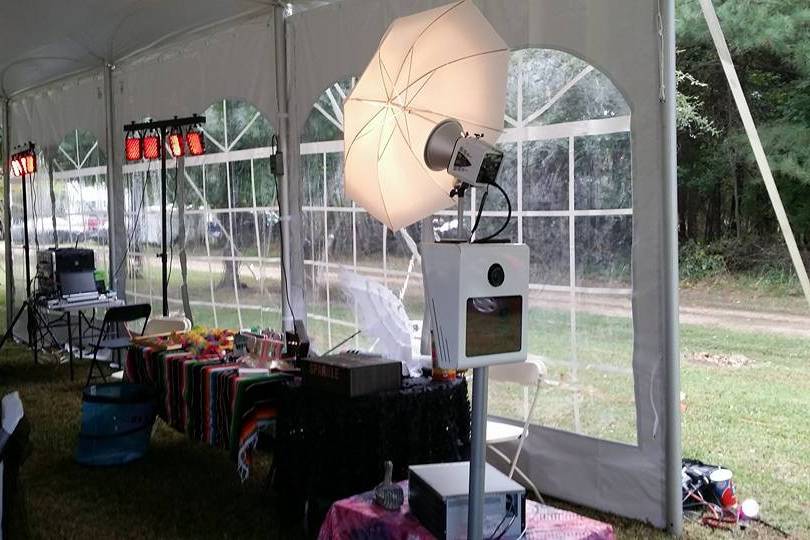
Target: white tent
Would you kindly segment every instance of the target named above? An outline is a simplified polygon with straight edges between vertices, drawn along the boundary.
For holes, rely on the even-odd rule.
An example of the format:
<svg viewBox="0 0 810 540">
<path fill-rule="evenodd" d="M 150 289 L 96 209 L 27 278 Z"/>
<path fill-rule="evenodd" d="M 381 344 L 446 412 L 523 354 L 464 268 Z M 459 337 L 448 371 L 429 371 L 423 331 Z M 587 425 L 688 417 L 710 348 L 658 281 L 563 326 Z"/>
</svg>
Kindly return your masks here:
<svg viewBox="0 0 810 540">
<path fill-rule="evenodd" d="M 153 299 L 149 242 L 134 242 L 142 206 L 148 208 L 148 168 L 122 163 L 123 125 L 129 121 L 211 111 L 206 133 L 211 154 L 169 165 L 178 174 L 185 227 L 183 254 L 191 310 L 213 314 L 212 323 L 246 326 L 253 321 L 306 318 L 313 332 L 331 344 L 354 327 L 330 282 L 340 268 L 349 267 L 380 278 L 406 301 L 411 318 L 420 321 L 418 255 L 340 196 L 341 101 L 394 18 L 446 3 L 441 0 L 351 0 L 297 3 L 284 7 L 248 0 L 194 2 L 131 0 L 62 1 L 5 2 L 0 9 L 0 90 L 5 150 L 30 139 L 37 143 L 47 165 L 33 182 L 58 198 L 60 181 L 104 184 L 109 195 L 99 231 L 109 231 L 99 252 L 118 291 L 133 299 Z M 514 52 L 508 84 L 507 112 L 501 141 L 514 172 L 510 190 L 517 204 L 513 237 L 532 246 L 532 294 L 538 305 L 532 320 L 532 353 L 548 361 L 553 382 L 519 464 L 545 493 L 677 531 L 681 528 L 679 385 L 677 335 L 677 263 L 674 92 L 674 2 L 637 0 L 474 0 Z M 8 314 L 21 299 L 20 247 L 14 234 L 5 234 Z M 273 150 L 262 129 L 277 133 L 287 168 L 277 196 L 263 167 Z M 4 171 L 4 231 L 14 231 L 15 181 Z M 289 277 L 288 295 L 275 289 L 280 258 Z M 433 237 L 430 220 L 409 234 Z M 438 232 L 452 217 L 441 213 L 431 221 Z M 226 269 L 217 283 L 210 275 L 220 264 Z M 496 206 L 484 218 L 496 220 L 504 213 Z M 45 212 L 59 213 L 57 199 Z"/>
</svg>

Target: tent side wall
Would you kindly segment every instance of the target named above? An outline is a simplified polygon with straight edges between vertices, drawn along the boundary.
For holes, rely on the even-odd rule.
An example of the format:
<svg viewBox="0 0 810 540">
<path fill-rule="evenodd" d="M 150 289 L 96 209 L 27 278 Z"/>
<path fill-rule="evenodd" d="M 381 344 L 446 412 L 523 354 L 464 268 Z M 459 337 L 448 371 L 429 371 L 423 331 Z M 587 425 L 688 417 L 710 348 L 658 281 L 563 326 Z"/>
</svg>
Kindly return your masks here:
<svg viewBox="0 0 810 540">
<path fill-rule="evenodd" d="M 658 31 L 661 14 L 656 3 L 643 0 L 612 2 L 585 0 L 562 2 L 547 0 L 514 1 L 478 0 L 477 4 L 513 50 L 529 46 L 563 50 L 582 58 L 608 75 L 622 92 L 631 106 L 633 222 L 632 243 L 633 372 L 637 425 L 637 447 L 541 427 L 534 428 L 524 449 L 521 464 L 544 493 L 648 522 L 663 528 L 680 521 L 679 515 L 673 519 L 667 505 L 677 496 L 665 473 L 681 456 L 667 453 L 667 443 L 673 436 L 670 424 L 679 420 L 668 414 L 678 406 L 670 402 L 677 380 L 669 380 L 667 366 L 677 363 L 671 324 L 672 311 L 667 311 L 665 299 L 674 297 L 670 277 L 674 262 L 668 240 L 671 224 L 663 220 L 674 202 L 665 195 L 674 181 L 670 157 L 665 151 L 665 142 L 669 145 L 667 117 L 674 104 L 662 101 L 662 75 L 673 69 L 665 55 Z M 422 0 L 414 2 L 348 0 L 289 18 L 291 141 L 295 140 L 312 106 L 324 89 L 334 82 L 363 71 L 392 19 L 441 5 L 447 2 Z"/>
</svg>

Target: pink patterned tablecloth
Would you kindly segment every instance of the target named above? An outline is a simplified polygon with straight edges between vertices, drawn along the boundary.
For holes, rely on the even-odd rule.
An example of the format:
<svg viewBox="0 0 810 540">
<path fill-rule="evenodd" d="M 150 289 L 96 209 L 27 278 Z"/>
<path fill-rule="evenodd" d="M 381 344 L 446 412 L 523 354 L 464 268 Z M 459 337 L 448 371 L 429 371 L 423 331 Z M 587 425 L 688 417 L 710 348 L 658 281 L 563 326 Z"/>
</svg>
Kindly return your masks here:
<svg viewBox="0 0 810 540">
<path fill-rule="evenodd" d="M 405 492 L 406 502 L 399 511 L 389 512 L 374 504 L 372 492 L 367 492 L 338 501 L 332 505 L 319 532 L 319 540 L 433 540 L 434 536 L 409 512 L 407 500 L 407 481 L 400 484 Z M 615 540 L 612 525 L 578 515 L 574 513 L 527 500 L 526 505 L 527 529 L 523 538 L 527 540 Z"/>
</svg>

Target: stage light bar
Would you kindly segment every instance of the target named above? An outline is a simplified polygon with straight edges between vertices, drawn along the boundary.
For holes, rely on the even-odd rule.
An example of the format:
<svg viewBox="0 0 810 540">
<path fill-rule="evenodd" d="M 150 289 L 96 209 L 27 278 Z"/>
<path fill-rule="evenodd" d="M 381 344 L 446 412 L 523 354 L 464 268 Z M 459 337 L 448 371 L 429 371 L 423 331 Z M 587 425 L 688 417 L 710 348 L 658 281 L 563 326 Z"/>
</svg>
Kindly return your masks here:
<svg viewBox="0 0 810 540">
<path fill-rule="evenodd" d="M 36 154 L 33 143 L 29 143 L 27 149 L 13 154 L 10 159 L 10 167 L 12 176 L 22 176 L 36 173 L 37 169 L 37 161 Z"/>
<path fill-rule="evenodd" d="M 183 138 L 182 133 L 178 128 L 174 128 L 169 134 L 167 140 L 169 149 L 171 156 L 175 158 L 182 157 L 184 154 Z"/>
<path fill-rule="evenodd" d="M 160 136 L 156 133 L 152 132 L 145 135 L 142 140 L 143 144 L 143 157 L 148 160 L 155 160 L 160 158 L 161 154 L 161 145 Z"/>
<path fill-rule="evenodd" d="M 193 127 L 188 129 L 186 136 L 186 145 L 191 156 L 196 156 L 203 155 L 205 151 L 204 137 L 202 132 L 195 127 Z"/>
<path fill-rule="evenodd" d="M 137 161 L 142 159 L 143 153 L 141 136 L 135 134 L 128 134 L 125 139 L 125 156 L 127 161 Z"/>
</svg>

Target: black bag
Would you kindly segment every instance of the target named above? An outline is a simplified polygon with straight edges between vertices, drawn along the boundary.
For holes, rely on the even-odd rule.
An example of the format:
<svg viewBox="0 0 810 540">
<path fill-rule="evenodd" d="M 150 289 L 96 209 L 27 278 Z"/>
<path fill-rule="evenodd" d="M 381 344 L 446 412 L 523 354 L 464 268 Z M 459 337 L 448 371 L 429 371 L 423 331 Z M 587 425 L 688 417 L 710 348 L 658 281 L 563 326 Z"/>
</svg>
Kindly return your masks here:
<svg viewBox="0 0 810 540">
<path fill-rule="evenodd" d="M 713 472 L 724 467 L 704 463 L 698 460 L 693 460 L 684 458 L 682 461 L 682 497 L 684 510 L 702 510 L 705 504 L 698 499 L 702 497 L 706 502 L 714 504 L 721 505 L 721 501 L 718 500 L 711 483 L 710 476 Z"/>
</svg>

